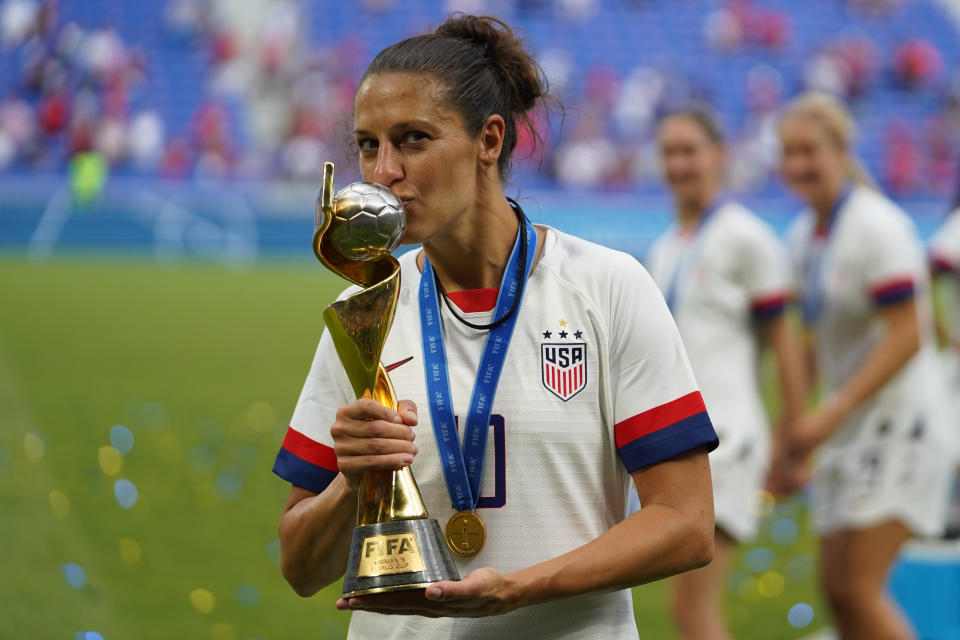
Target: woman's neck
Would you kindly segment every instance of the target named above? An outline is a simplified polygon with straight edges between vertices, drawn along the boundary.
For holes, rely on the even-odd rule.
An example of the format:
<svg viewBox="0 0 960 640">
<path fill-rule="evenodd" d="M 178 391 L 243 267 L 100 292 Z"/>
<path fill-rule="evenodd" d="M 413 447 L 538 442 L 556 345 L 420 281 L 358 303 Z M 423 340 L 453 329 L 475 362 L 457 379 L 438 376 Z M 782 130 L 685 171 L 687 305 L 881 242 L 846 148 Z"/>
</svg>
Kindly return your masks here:
<svg viewBox="0 0 960 640">
<path fill-rule="evenodd" d="M 680 228 L 686 231 L 697 227 L 703 215 L 705 208 L 688 204 L 679 205 L 676 210 L 676 218 Z"/>
<path fill-rule="evenodd" d="M 678 224 L 682 229 L 687 230 L 696 228 L 699 224 L 704 215 L 713 204 L 718 197 L 719 189 L 710 189 L 696 198 L 677 202 L 675 213 Z"/>
<path fill-rule="evenodd" d="M 498 196 L 489 197 L 488 202 L 480 200 L 458 220 L 455 227 L 425 242 L 423 246 L 444 289 L 448 292 L 484 288 L 498 288 L 517 235 L 519 223 L 516 213 L 498 188 Z"/>
<path fill-rule="evenodd" d="M 818 196 L 811 199 L 810 204 L 814 212 L 818 228 L 825 229 L 828 225 L 843 191 L 844 183 L 826 186 Z"/>
</svg>

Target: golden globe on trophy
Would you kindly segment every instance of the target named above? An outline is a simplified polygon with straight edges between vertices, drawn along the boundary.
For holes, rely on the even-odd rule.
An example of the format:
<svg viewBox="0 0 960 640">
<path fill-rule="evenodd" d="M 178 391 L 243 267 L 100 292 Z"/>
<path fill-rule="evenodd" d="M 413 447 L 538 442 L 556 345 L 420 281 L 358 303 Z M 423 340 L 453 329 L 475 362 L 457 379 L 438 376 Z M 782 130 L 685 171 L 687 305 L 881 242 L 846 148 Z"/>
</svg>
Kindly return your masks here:
<svg viewBox="0 0 960 640">
<path fill-rule="evenodd" d="M 329 269 L 363 289 L 329 305 L 322 315 L 357 398 L 367 397 L 395 410 L 397 406 L 395 392 L 380 359 L 394 317 L 400 286 L 399 262 L 391 254 L 403 238 L 405 219 L 401 201 L 387 188 L 374 182 L 354 182 L 333 195 L 334 163 L 326 162 L 323 167 L 323 184 L 317 206 L 313 242 L 314 254 Z M 397 471 L 369 471 L 362 475 L 359 488 L 357 525 L 353 533 L 343 588 L 344 597 L 423 588 L 438 580 L 460 580 L 459 573 L 448 551 L 437 521 L 429 518 L 409 466 Z"/>
</svg>

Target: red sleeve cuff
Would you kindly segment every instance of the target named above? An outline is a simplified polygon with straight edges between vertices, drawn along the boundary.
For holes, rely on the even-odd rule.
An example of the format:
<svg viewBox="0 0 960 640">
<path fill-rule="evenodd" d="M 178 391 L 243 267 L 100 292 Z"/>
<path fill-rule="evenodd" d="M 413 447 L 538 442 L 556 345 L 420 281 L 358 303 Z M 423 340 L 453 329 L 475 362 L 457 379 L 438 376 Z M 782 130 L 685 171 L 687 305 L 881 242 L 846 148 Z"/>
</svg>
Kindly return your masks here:
<svg viewBox="0 0 960 640">
<path fill-rule="evenodd" d="M 282 448 L 302 459 L 316 466 L 335 472 L 339 471 L 335 452 L 333 448 L 313 440 L 294 429 L 289 427 L 283 442 Z"/>
<path fill-rule="evenodd" d="M 700 392 L 695 391 L 674 400 L 648 410 L 615 424 L 615 439 L 617 447 L 621 447 L 631 442 L 706 410 Z"/>
</svg>

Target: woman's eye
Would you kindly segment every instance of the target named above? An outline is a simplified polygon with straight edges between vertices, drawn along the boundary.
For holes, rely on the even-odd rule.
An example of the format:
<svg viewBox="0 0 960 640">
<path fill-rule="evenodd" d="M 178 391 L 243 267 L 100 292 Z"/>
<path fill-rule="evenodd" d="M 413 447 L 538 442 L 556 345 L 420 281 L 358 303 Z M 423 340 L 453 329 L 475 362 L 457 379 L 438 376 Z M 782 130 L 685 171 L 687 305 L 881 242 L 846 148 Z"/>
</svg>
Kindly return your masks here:
<svg viewBox="0 0 960 640">
<path fill-rule="evenodd" d="M 357 146 L 361 152 L 366 152 L 376 150 L 377 144 L 375 140 L 367 138 L 357 140 Z"/>
<path fill-rule="evenodd" d="M 424 132 L 416 131 L 411 131 L 404 135 L 403 141 L 407 143 L 415 143 L 420 142 L 427 139 L 429 137 Z"/>
</svg>

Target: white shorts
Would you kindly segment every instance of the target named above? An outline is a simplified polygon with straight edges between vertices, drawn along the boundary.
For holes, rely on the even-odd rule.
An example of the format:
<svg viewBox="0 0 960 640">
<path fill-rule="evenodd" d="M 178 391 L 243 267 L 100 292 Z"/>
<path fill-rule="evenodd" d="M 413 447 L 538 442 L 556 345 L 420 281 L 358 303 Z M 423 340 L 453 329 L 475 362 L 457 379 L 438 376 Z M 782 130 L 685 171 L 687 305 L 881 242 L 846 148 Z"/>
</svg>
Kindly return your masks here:
<svg viewBox="0 0 960 640">
<path fill-rule="evenodd" d="M 709 455 L 713 490 L 716 527 L 738 542 L 746 542 L 752 539 L 757 533 L 759 519 L 757 493 L 764 486 L 769 465 L 769 443 L 766 437 L 749 438 L 743 434 L 725 438 L 721 435 L 721 442 L 718 448 Z M 641 508 L 635 489 L 631 490 L 627 510 L 628 516 Z"/>
<path fill-rule="evenodd" d="M 764 486 L 768 467 L 768 444 L 766 439 L 759 439 L 755 441 L 743 440 L 736 442 L 732 451 L 722 451 L 719 447 L 710 458 L 715 510 L 715 522 L 717 527 L 738 542 L 750 541 L 757 533 L 759 515 L 757 493 Z"/>
<path fill-rule="evenodd" d="M 815 466 L 811 492 L 811 517 L 815 530 L 821 535 L 844 528 L 862 529 L 891 520 L 899 520 L 917 536 L 934 537 L 942 534 L 946 520 L 954 463 L 950 447 L 928 433 L 917 434 L 915 427 L 904 429 L 887 427 L 891 432 L 883 435 L 884 425 L 871 423 L 862 426 L 877 433 L 870 439 L 860 438 L 839 446 L 826 445 L 821 452 Z"/>
</svg>

